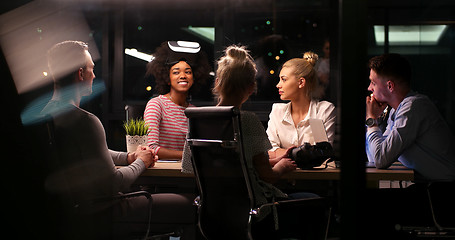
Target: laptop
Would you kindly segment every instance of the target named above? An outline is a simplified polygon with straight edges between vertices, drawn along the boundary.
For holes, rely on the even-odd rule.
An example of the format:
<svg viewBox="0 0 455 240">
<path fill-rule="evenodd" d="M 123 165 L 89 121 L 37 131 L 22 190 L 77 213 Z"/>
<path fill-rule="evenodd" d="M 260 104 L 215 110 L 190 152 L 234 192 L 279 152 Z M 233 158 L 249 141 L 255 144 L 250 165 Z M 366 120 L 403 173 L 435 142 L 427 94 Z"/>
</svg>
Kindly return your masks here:
<svg viewBox="0 0 455 240">
<path fill-rule="evenodd" d="M 322 142 L 328 142 L 328 139 L 324 124 L 323 125 L 323 121 L 320 119 L 309 119 L 309 123 L 313 134 L 314 141 L 315 143 Z"/>
</svg>

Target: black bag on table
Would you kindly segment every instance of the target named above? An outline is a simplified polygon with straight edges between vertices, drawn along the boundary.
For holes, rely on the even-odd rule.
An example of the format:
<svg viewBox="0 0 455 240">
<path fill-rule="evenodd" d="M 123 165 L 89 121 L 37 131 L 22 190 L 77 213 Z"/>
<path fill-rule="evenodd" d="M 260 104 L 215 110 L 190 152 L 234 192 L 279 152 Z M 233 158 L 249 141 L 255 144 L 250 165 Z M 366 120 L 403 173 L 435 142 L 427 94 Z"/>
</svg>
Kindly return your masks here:
<svg viewBox="0 0 455 240">
<path fill-rule="evenodd" d="M 313 167 L 317 167 L 324 163 L 328 159 L 334 157 L 334 151 L 331 144 L 328 142 L 319 142 L 314 145 L 309 144 L 311 143 L 305 143 L 302 145 L 291 150 L 289 157 L 296 162 L 297 166 L 301 169 L 312 169 Z"/>
</svg>

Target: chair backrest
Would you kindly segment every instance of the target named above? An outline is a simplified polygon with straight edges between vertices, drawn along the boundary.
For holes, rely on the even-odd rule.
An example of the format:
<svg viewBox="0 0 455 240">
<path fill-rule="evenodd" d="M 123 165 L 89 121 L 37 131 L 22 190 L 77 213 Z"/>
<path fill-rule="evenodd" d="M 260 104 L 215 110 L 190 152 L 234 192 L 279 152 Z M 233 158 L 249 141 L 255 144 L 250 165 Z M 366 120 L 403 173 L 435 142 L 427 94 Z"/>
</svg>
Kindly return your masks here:
<svg viewBox="0 0 455 240">
<path fill-rule="evenodd" d="M 199 220 L 199 227 L 204 236 L 209 239 L 248 239 L 250 232 L 250 212 L 254 203 L 253 195 L 248 177 L 243 151 L 240 127 L 240 111 L 233 107 L 199 107 L 197 108 L 186 108 L 185 113 L 189 120 L 189 130 L 188 143 L 192 152 L 192 158 L 193 166 L 200 193 Z"/>
<path fill-rule="evenodd" d="M 126 120 L 139 118 L 143 118 L 144 110 L 145 112 L 146 104 L 144 103 L 136 103 L 134 104 L 129 104 L 125 105 L 125 108 Z"/>
<path fill-rule="evenodd" d="M 31 150 L 36 157 L 40 162 L 37 164 L 40 168 L 41 174 L 45 177 L 52 172 L 57 168 L 58 162 L 56 150 L 56 146 L 54 132 L 54 125 L 52 116 L 48 115 L 40 115 L 38 121 L 32 124 L 24 126 L 28 136 L 29 136 L 29 146 Z"/>
</svg>

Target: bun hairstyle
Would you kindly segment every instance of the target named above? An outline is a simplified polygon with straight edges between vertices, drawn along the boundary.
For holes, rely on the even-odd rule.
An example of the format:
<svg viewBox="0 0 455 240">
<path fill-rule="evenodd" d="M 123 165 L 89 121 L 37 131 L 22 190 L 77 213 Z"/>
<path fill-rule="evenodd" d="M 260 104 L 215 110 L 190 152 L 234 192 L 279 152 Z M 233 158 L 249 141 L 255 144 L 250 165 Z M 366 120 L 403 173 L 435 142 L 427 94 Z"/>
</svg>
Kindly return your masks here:
<svg viewBox="0 0 455 240">
<path fill-rule="evenodd" d="M 319 59 L 319 56 L 315 53 L 310 51 L 303 53 L 303 59 L 304 59 L 309 62 L 312 66 L 313 67 L 314 67 Z"/>
<path fill-rule="evenodd" d="M 255 79 L 257 71 L 254 60 L 244 46 L 237 46 L 233 45 L 226 48 L 225 53 L 217 62 L 218 66 L 216 73 L 216 79 L 214 87 L 212 91 L 219 101 L 222 96 L 244 96 L 248 90 L 249 87 L 257 84 Z"/>
<path fill-rule="evenodd" d="M 303 54 L 303 58 L 296 58 L 289 60 L 283 64 L 282 68 L 288 67 L 293 68 L 293 72 L 296 78 L 298 79 L 302 77 L 305 78 L 306 83 L 305 86 L 305 93 L 309 98 L 314 99 L 320 99 L 325 91 L 319 82 L 316 71 L 315 66 L 320 56 L 313 52 L 309 51 Z"/>
</svg>

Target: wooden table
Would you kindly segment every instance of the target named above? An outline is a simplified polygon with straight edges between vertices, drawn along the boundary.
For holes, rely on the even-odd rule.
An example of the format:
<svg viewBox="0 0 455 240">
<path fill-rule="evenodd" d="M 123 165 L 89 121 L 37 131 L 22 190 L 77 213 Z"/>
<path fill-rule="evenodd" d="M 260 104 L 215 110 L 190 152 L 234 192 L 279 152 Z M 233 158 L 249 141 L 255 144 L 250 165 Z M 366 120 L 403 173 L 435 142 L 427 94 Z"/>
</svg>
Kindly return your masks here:
<svg viewBox="0 0 455 240">
<path fill-rule="evenodd" d="M 146 169 L 144 173 L 141 176 L 165 177 L 194 177 L 194 175 L 192 174 L 182 173 L 181 170 L 181 162 L 157 162 L 154 167 Z"/>
<path fill-rule="evenodd" d="M 366 168 L 366 180 L 369 181 L 391 180 L 404 181 L 412 181 L 414 178 L 413 170 L 407 168 L 401 165 L 394 165 L 387 169 Z M 291 180 L 340 180 L 340 169 L 338 168 L 329 167 L 325 169 L 303 170 L 298 169 L 290 173 L 286 174 L 283 178 Z M 194 177 L 194 174 L 181 173 L 181 162 L 157 162 L 153 168 L 148 168 L 141 176 L 166 177 L 184 177 L 182 178 Z"/>
</svg>

